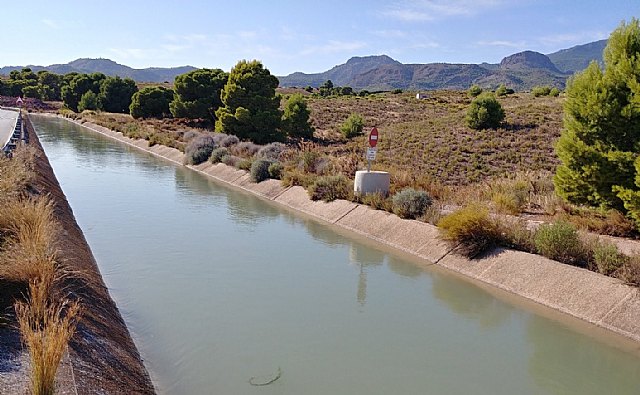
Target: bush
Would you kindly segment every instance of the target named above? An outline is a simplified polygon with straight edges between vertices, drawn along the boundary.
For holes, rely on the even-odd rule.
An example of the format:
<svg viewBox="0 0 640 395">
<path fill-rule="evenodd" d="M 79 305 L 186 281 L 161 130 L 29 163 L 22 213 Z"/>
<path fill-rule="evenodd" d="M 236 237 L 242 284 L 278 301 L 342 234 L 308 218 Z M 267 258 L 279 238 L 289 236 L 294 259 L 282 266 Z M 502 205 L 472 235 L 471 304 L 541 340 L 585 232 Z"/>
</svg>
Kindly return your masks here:
<svg viewBox="0 0 640 395">
<path fill-rule="evenodd" d="M 501 236 L 500 227 L 496 221 L 490 218 L 488 209 L 475 205 L 470 205 L 445 216 L 439 221 L 437 225 L 440 229 L 442 238 L 451 244 L 456 246 L 456 251 L 467 257 L 474 257 L 501 243 L 502 239 Z"/>
<path fill-rule="evenodd" d="M 246 142 L 241 142 L 232 147 L 231 146 L 231 151 L 236 155 L 243 157 L 252 157 L 260 150 L 261 146 L 251 142 L 245 141 Z"/>
<path fill-rule="evenodd" d="M 253 161 L 250 159 L 240 159 L 236 164 L 236 166 L 238 169 L 250 171 Z"/>
<path fill-rule="evenodd" d="M 281 179 L 282 175 L 284 169 L 282 164 L 279 162 L 272 162 L 268 169 L 269 175 L 270 178 L 275 179 Z"/>
<path fill-rule="evenodd" d="M 466 120 L 469 127 L 477 130 L 491 128 L 496 129 L 506 116 L 500 104 L 492 94 L 483 94 L 473 100 L 467 112 Z"/>
<path fill-rule="evenodd" d="M 587 253 L 584 244 L 580 238 L 575 227 L 573 225 L 563 221 L 559 221 L 549 224 L 543 224 L 536 232 L 534 236 L 534 244 L 538 253 L 550 259 L 556 260 L 561 262 L 578 266 L 586 266 L 588 260 L 586 257 Z"/>
<path fill-rule="evenodd" d="M 392 94 L 399 94 L 403 93 L 403 90 L 399 88 L 392 90 Z"/>
<path fill-rule="evenodd" d="M 264 146 L 258 150 L 257 154 L 257 158 L 264 159 L 272 161 L 276 161 L 280 159 L 280 155 L 288 148 L 284 143 L 275 142 Z"/>
<path fill-rule="evenodd" d="M 161 118 L 170 113 L 169 108 L 169 104 L 173 98 L 174 94 L 173 90 L 158 86 L 149 86 L 133 94 L 131 103 L 129 107 L 131 116 L 135 118 Z"/>
<path fill-rule="evenodd" d="M 208 160 L 214 148 L 216 147 L 213 139 L 209 134 L 204 134 L 191 140 L 187 145 L 185 149 L 185 164 L 196 165 L 202 163 Z"/>
<path fill-rule="evenodd" d="M 612 275 L 623 266 L 627 259 L 625 255 L 619 252 L 617 247 L 612 242 L 596 242 L 593 248 L 593 259 L 599 273 L 610 276 Z"/>
<path fill-rule="evenodd" d="M 219 146 L 224 147 L 230 147 L 236 145 L 240 142 L 237 136 L 233 135 L 229 135 L 222 133 L 217 133 L 217 134 L 213 136 L 220 136 L 218 141 L 216 140 Z"/>
<path fill-rule="evenodd" d="M 505 85 L 503 84 L 501 84 L 496 90 L 495 92 L 496 96 L 500 97 L 508 95 L 507 94 L 507 89 Z"/>
<path fill-rule="evenodd" d="M 552 89 L 548 86 L 535 86 L 531 91 L 534 97 L 547 96 L 550 94 L 551 90 Z"/>
<path fill-rule="evenodd" d="M 483 91 L 483 90 L 480 86 L 476 85 L 473 85 L 469 88 L 468 93 L 469 96 L 474 98 L 480 95 Z"/>
<path fill-rule="evenodd" d="M 353 112 L 345 121 L 341 126 L 340 129 L 341 132 L 344 137 L 349 139 L 357 136 L 362 135 L 363 131 L 364 123 L 362 116 Z"/>
<path fill-rule="evenodd" d="M 210 161 L 213 163 L 218 163 L 222 162 L 224 157 L 229 155 L 229 150 L 225 147 L 218 147 L 220 148 L 215 148 L 211 153 L 210 157 Z"/>
<path fill-rule="evenodd" d="M 549 95 L 549 96 L 556 97 L 558 97 L 560 94 L 560 90 L 558 88 L 554 87 L 550 90 Z"/>
<path fill-rule="evenodd" d="M 305 100 L 301 94 L 293 94 L 287 101 L 284 107 L 284 111 L 282 119 L 282 129 L 289 137 L 296 137 L 309 139 L 313 138 L 314 129 L 309 122 L 310 111 Z"/>
<path fill-rule="evenodd" d="M 308 192 L 312 200 L 323 200 L 327 202 L 339 199 L 348 199 L 351 190 L 349 180 L 343 175 L 337 175 L 335 176 L 324 176 L 318 177 L 315 181 L 309 188 Z"/>
<path fill-rule="evenodd" d="M 392 201 L 393 212 L 401 218 L 408 219 L 415 219 L 423 215 L 432 202 L 432 200 L 425 191 L 417 191 L 412 188 L 406 188 L 394 195 Z"/>
<path fill-rule="evenodd" d="M 631 285 L 640 286 L 640 256 L 635 255 L 637 256 L 633 256 L 624 263 L 618 273 L 618 278 L 619 278 L 626 283 Z"/>
<path fill-rule="evenodd" d="M 272 162 L 268 160 L 262 159 L 258 159 L 253 161 L 250 168 L 250 176 L 252 181 L 258 183 L 269 178 L 270 174 L 269 173 L 269 167 L 271 166 Z"/>
<path fill-rule="evenodd" d="M 242 159 L 238 157 L 233 155 L 226 155 L 222 157 L 221 162 L 229 166 L 235 167 L 237 168 L 239 163 Z"/>
</svg>

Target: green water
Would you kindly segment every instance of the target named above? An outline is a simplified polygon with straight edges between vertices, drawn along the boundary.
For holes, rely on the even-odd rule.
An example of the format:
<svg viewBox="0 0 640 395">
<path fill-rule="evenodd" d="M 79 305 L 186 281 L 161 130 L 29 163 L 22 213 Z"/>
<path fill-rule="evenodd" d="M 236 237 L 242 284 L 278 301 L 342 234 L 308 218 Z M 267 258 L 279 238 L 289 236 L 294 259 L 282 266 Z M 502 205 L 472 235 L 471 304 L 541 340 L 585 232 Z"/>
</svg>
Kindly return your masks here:
<svg viewBox="0 0 640 395">
<path fill-rule="evenodd" d="M 325 224 L 305 219 L 275 205 L 218 184 L 194 172 L 104 138 L 60 119 L 32 118 L 56 174 L 93 251 L 106 282 L 125 319 L 159 392 L 170 394 L 640 394 L 640 354 L 609 345 L 591 336 L 495 297 L 479 287 L 441 271 L 420 269 L 411 261 L 336 232 Z M 248 382 L 254 375 L 267 379 L 281 369 L 282 377 L 269 386 L 253 387 Z"/>
</svg>

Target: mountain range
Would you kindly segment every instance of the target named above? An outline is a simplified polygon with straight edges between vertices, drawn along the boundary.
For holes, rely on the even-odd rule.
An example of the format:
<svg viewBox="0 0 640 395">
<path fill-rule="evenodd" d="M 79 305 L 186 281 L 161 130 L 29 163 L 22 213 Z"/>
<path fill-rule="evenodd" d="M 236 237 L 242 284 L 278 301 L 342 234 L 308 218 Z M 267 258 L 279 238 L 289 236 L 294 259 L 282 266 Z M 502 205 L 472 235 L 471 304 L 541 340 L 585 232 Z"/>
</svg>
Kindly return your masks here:
<svg viewBox="0 0 640 395">
<path fill-rule="evenodd" d="M 593 59 L 602 65 L 602 55 L 607 39 L 576 46 L 545 55 L 537 52 L 529 51 L 520 52 L 506 57 L 498 64 L 456 64 L 446 63 L 404 64 L 386 55 L 353 57 L 346 62 L 322 73 L 308 74 L 298 72 L 285 76 L 278 77 L 281 87 L 318 87 L 329 79 L 337 86 L 349 86 L 357 90 L 367 89 L 372 91 L 398 89 L 422 90 L 445 89 L 468 89 L 470 85 L 477 84 L 483 87 L 494 88 L 502 84 L 516 90 L 528 90 L 535 86 L 546 85 L 564 88 L 567 78 L 576 71 L 583 70 Z M 100 72 L 110 76 L 129 77 L 138 82 L 173 82 L 176 76 L 197 69 L 191 66 L 136 69 L 120 64 L 108 59 L 81 58 L 65 64 L 55 64 L 47 66 L 8 66 L 0 68 L 0 75 L 8 75 L 11 71 L 29 67 L 35 72 L 46 70 L 60 74 L 72 72 L 85 73 Z"/>
<path fill-rule="evenodd" d="M 71 72 L 86 73 L 100 72 L 109 76 L 119 76 L 123 78 L 130 78 L 138 82 L 150 82 L 161 83 L 166 81 L 173 82 L 176 76 L 196 69 L 195 67 L 189 66 L 185 66 L 170 68 L 160 68 L 156 67 L 141 69 L 136 69 L 120 64 L 108 59 L 98 58 L 100 59 L 81 58 L 65 64 L 55 64 L 47 66 L 27 65 L 29 66 L 8 66 L 0 68 L 0 75 L 7 75 L 14 70 L 20 70 L 25 67 L 31 68 L 35 72 L 42 70 L 47 70 L 54 73 L 61 74 L 66 74 Z"/>
<path fill-rule="evenodd" d="M 322 73 L 308 74 L 298 72 L 285 76 L 279 77 L 280 87 L 318 87 L 329 79 L 337 86 L 349 86 L 357 90 L 385 90 L 398 89 L 422 90 L 445 89 L 468 89 L 470 85 L 475 84 L 485 87 L 494 88 L 502 84 L 516 90 L 528 90 L 535 86 L 546 85 L 564 88 L 567 78 L 575 72 L 582 70 L 593 60 L 602 64 L 602 55 L 607 39 L 577 46 L 546 55 L 532 51 L 520 52 L 506 57 L 498 64 L 453 64 L 447 63 L 403 64 L 386 55 L 359 57 L 353 57 L 346 62 Z"/>
</svg>

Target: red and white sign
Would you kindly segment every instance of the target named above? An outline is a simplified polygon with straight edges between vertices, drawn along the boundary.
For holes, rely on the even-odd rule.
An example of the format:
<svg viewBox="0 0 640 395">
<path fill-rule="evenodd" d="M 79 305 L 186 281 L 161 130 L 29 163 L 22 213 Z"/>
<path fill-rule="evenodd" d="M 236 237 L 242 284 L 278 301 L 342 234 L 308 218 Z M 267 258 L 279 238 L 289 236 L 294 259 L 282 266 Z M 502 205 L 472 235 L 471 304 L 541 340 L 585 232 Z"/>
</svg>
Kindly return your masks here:
<svg viewBox="0 0 640 395">
<path fill-rule="evenodd" d="M 375 148 L 377 144 L 379 135 L 378 131 L 376 127 L 373 127 L 369 134 L 369 145 L 371 148 Z"/>
</svg>

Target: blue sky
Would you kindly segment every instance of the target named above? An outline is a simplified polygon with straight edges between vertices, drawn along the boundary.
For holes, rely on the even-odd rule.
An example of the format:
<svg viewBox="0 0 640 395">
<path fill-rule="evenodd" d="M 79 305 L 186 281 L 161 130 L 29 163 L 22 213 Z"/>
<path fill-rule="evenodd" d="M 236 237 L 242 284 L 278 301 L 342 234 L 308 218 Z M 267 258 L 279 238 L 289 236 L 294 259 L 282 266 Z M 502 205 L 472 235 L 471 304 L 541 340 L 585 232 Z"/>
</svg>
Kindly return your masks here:
<svg viewBox="0 0 640 395">
<path fill-rule="evenodd" d="M 277 76 L 297 71 L 321 72 L 354 56 L 386 54 L 404 63 L 446 62 L 451 63 L 497 63 L 505 56 L 525 50 L 547 53 L 608 37 L 621 21 L 640 16 L 640 0 L 402 0 L 392 1 L 335 0 L 173 1 L 158 0 L 152 1 L 78 1 L 74 0 L 46 1 L 35 0 L 27 2 L 3 2 L 3 33 L 0 43 L 0 66 L 11 65 L 66 63 L 79 57 L 104 57 L 135 68 L 189 65 L 229 70 L 239 59 L 258 59 Z M 14 38 L 5 33 L 14 31 Z"/>
</svg>

